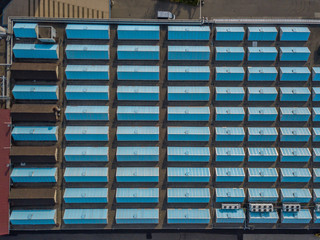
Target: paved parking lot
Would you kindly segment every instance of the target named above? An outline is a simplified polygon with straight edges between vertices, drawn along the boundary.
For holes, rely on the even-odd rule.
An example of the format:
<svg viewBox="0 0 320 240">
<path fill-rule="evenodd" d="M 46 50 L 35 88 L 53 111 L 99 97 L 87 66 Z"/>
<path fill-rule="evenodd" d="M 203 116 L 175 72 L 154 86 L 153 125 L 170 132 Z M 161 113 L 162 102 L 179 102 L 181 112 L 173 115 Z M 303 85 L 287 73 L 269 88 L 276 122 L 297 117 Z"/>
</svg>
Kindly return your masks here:
<svg viewBox="0 0 320 240">
<path fill-rule="evenodd" d="M 205 4 L 202 10 L 202 16 L 205 16 L 209 18 L 241 18 L 273 17 L 308 18 L 320 17 L 320 7 L 319 0 L 267 0 L 204 0 Z M 177 19 L 199 19 L 199 6 L 195 7 L 190 5 L 172 3 L 168 0 L 114 0 L 114 4 L 111 11 L 111 18 L 156 18 L 157 11 L 160 10 L 170 11 L 175 14 Z"/>
</svg>

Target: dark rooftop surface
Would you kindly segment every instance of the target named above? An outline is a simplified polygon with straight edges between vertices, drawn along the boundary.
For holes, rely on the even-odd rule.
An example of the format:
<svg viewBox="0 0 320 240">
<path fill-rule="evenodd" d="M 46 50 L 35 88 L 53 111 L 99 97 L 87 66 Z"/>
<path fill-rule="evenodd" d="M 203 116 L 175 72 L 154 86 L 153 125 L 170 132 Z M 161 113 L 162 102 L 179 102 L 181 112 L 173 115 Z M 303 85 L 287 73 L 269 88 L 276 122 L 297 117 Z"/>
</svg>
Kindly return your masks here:
<svg viewBox="0 0 320 240">
<path fill-rule="evenodd" d="M 192 86 L 196 83 L 192 81 L 172 84 L 167 81 L 167 65 L 194 65 L 194 62 L 167 62 L 167 45 L 195 45 L 218 46 L 240 46 L 244 47 L 251 46 L 248 41 L 236 42 L 212 42 L 213 37 L 211 32 L 210 41 L 182 41 L 176 42 L 167 40 L 167 25 L 161 25 L 160 41 L 119 41 L 116 36 L 116 25 L 110 24 L 110 40 L 106 41 L 86 40 L 67 40 L 65 34 L 65 24 L 53 23 L 57 31 L 58 42 L 60 47 L 60 59 L 56 62 L 59 67 L 59 75 L 60 99 L 57 104 L 61 107 L 62 120 L 56 123 L 59 127 L 59 140 L 56 145 L 58 149 L 58 162 L 54 165 L 59 168 L 59 181 L 54 187 L 58 190 L 56 208 L 58 213 L 57 226 L 50 229 L 121 229 L 209 229 L 213 227 L 234 228 L 243 228 L 242 224 L 218 226 L 212 222 L 206 225 L 173 225 L 167 224 L 166 209 L 172 207 L 186 207 L 191 206 L 182 204 L 174 205 L 167 204 L 166 191 L 168 187 L 210 187 L 212 194 L 215 187 L 238 187 L 245 188 L 262 186 L 257 183 L 216 183 L 212 180 L 208 183 L 201 184 L 187 183 L 168 183 L 166 176 L 167 167 L 177 167 L 188 166 L 188 163 L 168 163 L 166 156 L 167 146 L 209 146 L 210 148 L 222 146 L 241 147 L 260 146 L 255 143 L 237 143 L 231 142 L 225 143 L 210 141 L 206 143 L 197 143 L 191 142 L 183 144 L 179 142 L 167 142 L 167 126 L 209 126 L 212 132 L 215 126 L 249 126 L 247 121 L 238 123 L 232 122 L 212 122 L 212 116 L 210 122 L 167 122 L 167 106 L 177 106 L 182 104 L 180 102 L 167 102 L 167 85 L 179 85 Z M 76 105 L 80 102 L 67 102 L 64 96 L 65 87 L 67 83 L 64 71 L 67 64 L 75 64 L 84 63 L 84 61 L 66 59 L 64 50 L 67 45 L 72 43 L 83 44 L 110 44 L 110 61 L 98 61 L 86 60 L 85 64 L 106 64 L 110 65 L 109 74 L 109 82 L 100 82 L 90 81 L 90 84 L 108 84 L 110 93 L 108 102 L 109 110 L 109 122 L 67 122 L 64 118 L 64 112 L 66 105 Z M 104 226 L 90 225 L 67 225 L 62 223 L 63 210 L 71 207 L 64 203 L 62 196 L 63 190 L 68 187 L 101 187 L 105 186 L 109 188 L 108 205 L 91 204 L 89 208 L 108 208 L 108 224 Z M 88 146 L 87 142 L 77 143 L 66 143 L 63 133 L 67 125 L 109 125 L 109 143 L 92 143 L 96 146 L 109 146 L 109 163 L 66 163 L 63 157 L 63 151 L 66 146 Z M 121 225 L 115 224 L 115 213 L 117 208 L 124 208 L 129 206 L 124 204 L 116 204 L 115 199 L 116 187 L 156 187 L 160 189 L 159 204 L 130 204 L 130 208 L 159 208 L 160 212 L 158 225 Z M 127 65 L 160 65 L 160 81 L 156 83 L 136 81 L 120 81 L 122 85 L 160 85 L 160 101 L 156 103 L 148 102 L 137 102 L 133 103 L 118 101 L 116 97 L 117 86 L 120 84 L 116 78 L 117 64 Z M 66 166 L 81 167 L 87 166 L 104 167 L 109 167 L 108 184 L 81 183 L 67 184 L 63 181 L 63 173 Z M 259 46 L 308 46 L 311 51 L 311 55 L 308 62 L 304 63 L 299 62 L 295 63 L 282 62 L 278 60 L 274 63 L 266 62 L 261 63 L 253 62 L 250 66 L 306 66 L 310 67 L 319 64 L 319 58 L 315 53 L 320 41 L 320 29 L 310 25 L 311 34 L 308 43 L 293 43 L 276 41 L 272 42 L 259 42 Z M 160 141 L 155 143 L 149 142 L 132 143 L 116 142 L 116 126 L 144 126 L 142 125 L 160 126 Z M 156 166 L 160 168 L 159 182 L 155 184 L 149 183 L 135 183 L 125 184 L 116 182 L 116 169 L 121 166 L 135 166 L 139 167 Z M 116 106 L 124 106 L 133 104 L 148 106 L 156 105 L 160 107 L 160 113 L 159 122 L 121 122 L 116 119 Z M 125 146 L 160 146 L 159 163 L 142 162 L 136 163 L 122 163 L 116 161 L 116 147 Z M 116 56 L 117 44 L 160 45 L 160 61 L 119 61 Z M 217 163 L 211 155 L 210 162 L 206 163 L 192 163 L 192 167 L 210 167 L 211 176 L 215 176 L 212 168 L 216 167 L 284 167 L 282 162 L 260 164 L 245 161 L 243 162 Z M 209 106 L 213 115 L 215 106 L 235 106 L 235 102 L 227 103 L 214 101 L 213 92 L 213 77 L 211 74 L 210 81 L 199 84 L 210 86 L 211 90 L 210 101 L 202 103 L 187 103 L 191 105 Z M 237 106 L 264 106 L 268 107 L 283 106 L 308 106 L 308 103 L 276 102 L 249 103 L 245 101 L 236 103 Z M 209 65 L 213 74 L 215 66 L 248 66 L 248 62 L 215 62 L 213 54 L 209 61 L 198 61 L 197 65 Z M 290 82 L 285 83 L 277 81 L 268 83 L 246 82 L 249 86 L 264 86 L 268 84 L 275 87 L 284 86 L 293 86 Z M 220 208 L 220 204 L 212 201 L 208 204 L 194 204 L 194 208 Z M 278 119 L 275 123 L 249 123 L 253 126 L 278 127 L 283 126 Z M 214 82 L 215 86 L 233 86 L 237 85 L 247 87 L 241 82 L 237 83 L 231 82 Z M 285 165 L 292 167 L 313 167 L 313 162 L 306 163 L 290 163 Z M 309 143 L 289 143 L 289 147 L 310 147 Z M 310 121 L 290 124 L 295 127 L 305 127 L 310 126 Z M 311 187 L 304 183 L 298 184 L 285 184 L 285 187 Z M 46 124 L 42 122 L 16 123 L 18 124 L 34 126 Z M 279 180 L 274 184 L 265 184 L 264 187 L 283 187 Z M 22 230 L 36 228 L 27 226 L 13 226 L 13 230 L 18 229 Z M 286 227 L 306 229 L 307 225 L 291 225 Z M 278 147 L 279 141 L 263 146 L 268 147 Z M 296 86 L 308 86 L 309 82 L 297 82 Z M 68 81 L 68 84 L 86 84 L 86 82 L 72 81 Z M 40 60 L 17 60 L 17 62 L 36 62 Z M 73 207 L 85 208 L 87 206 L 74 204 Z M 48 226 L 38 227 L 36 229 L 48 230 Z M 16 42 L 31 42 L 33 41 L 20 39 Z M 15 184 L 14 187 L 23 187 L 23 184 Z M 107 103 L 92 101 L 98 105 Z M 319 86 L 319 82 L 315 82 L 313 86 Z M 42 83 L 30 81 L 30 84 Z M 38 100 L 33 103 L 42 104 Z M 16 82 L 12 81 L 12 88 Z M 14 99 L 13 104 L 18 103 Z M 39 183 L 33 187 L 39 187 Z M 19 103 L 26 103 L 20 100 Z M 28 84 L 27 80 L 24 84 Z"/>
</svg>

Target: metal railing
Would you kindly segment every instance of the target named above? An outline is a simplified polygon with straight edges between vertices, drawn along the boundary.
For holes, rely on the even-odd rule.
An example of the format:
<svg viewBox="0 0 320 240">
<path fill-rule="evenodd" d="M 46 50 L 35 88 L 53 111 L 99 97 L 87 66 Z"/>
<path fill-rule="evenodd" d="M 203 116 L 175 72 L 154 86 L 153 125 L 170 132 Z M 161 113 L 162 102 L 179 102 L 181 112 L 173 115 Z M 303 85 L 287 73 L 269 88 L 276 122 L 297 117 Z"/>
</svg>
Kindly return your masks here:
<svg viewBox="0 0 320 240">
<path fill-rule="evenodd" d="M 9 26 L 10 26 L 9 30 L 5 30 L 5 35 L 2 35 L 3 40 L 5 37 L 5 48 L 6 50 L 5 59 L 4 63 L 0 63 L 0 67 L 4 67 L 4 75 L 0 77 L 0 100 L 5 101 L 6 103 L 6 108 L 10 108 L 10 72 L 10 67 L 12 64 L 12 56 L 13 36 L 11 26 L 12 26 L 10 21 Z"/>
<path fill-rule="evenodd" d="M 0 79 L 0 99 L 8 100 L 7 99 L 9 98 L 7 92 L 7 78 L 5 76 L 1 76 Z"/>
<path fill-rule="evenodd" d="M 16 22 L 28 22 L 49 23 L 84 23 L 107 24 L 141 24 L 150 25 L 156 23 L 162 25 L 176 25 L 187 24 L 191 25 L 212 24 L 237 24 L 235 25 L 243 24 L 260 24 L 264 25 L 277 24 L 286 25 L 290 24 L 299 25 L 320 25 L 320 19 L 310 19 L 272 18 L 262 18 L 256 19 L 252 18 L 234 19 L 217 19 L 211 18 L 205 21 L 202 19 L 197 19 L 193 20 L 187 19 L 177 19 L 173 20 L 159 19 L 86 19 L 64 18 L 49 18 L 27 17 L 23 17 L 9 17 L 9 22 L 13 23 Z"/>
</svg>

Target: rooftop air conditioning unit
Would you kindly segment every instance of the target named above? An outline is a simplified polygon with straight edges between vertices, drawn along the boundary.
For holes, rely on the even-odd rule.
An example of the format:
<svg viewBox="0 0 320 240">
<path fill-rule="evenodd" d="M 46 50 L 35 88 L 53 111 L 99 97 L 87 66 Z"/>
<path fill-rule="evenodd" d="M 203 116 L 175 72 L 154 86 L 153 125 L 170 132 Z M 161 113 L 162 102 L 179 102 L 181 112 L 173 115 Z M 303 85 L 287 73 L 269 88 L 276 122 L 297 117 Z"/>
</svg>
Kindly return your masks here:
<svg viewBox="0 0 320 240">
<path fill-rule="evenodd" d="M 273 205 L 272 203 L 253 203 L 249 204 L 249 211 L 252 212 L 272 212 L 274 210 Z"/>
<path fill-rule="evenodd" d="M 240 209 L 240 204 L 222 204 L 222 209 Z"/>
<path fill-rule="evenodd" d="M 282 207 L 283 211 L 286 212 L 296 212 L 300 211 L 301 207 L 301 205 L 299 204 L 286 203 L 288 204 L 283 204 Z"/>
<path fill-rule="evenodd" d="M 36 29 L 37 37 L 38 40 L 44 43 L 55 43 L 56 33 L 56 29 L 54 27 L 50 26 L 42 26 L 37 25 Z"/>
</svg>

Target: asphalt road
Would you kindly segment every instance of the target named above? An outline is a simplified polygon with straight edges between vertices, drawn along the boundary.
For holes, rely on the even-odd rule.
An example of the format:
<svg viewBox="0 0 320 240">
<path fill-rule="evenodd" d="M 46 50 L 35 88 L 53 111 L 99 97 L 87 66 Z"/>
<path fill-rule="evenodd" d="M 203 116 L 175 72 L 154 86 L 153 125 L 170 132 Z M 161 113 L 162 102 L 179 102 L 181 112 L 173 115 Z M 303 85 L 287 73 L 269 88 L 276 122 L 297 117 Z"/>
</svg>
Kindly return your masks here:
<svg viewBox="0 0 320 240">
<path fill-rule="evenodd" d="M 293 234 L 246 234 L 243 236 L 243 240 L 282 240 L 286 239 L 295 240 L 319 240 L 320 238 L 319 238 L 314 235 L 309 235 L 305 234 L 301 235 Z"/>
<path fill-rule="evenodd" d="M 128 233 L 102 233 L 102 232 L 93 234 L 89 232 L 87 233 L 77 233 L 73 232 L 65 233 L 44 233 L 40 232 L 26 233 L 20 233 L 15 235 L 0 237 L 1 240 L 69 240 L 88 240 L 86 239 L 95 240 L 143 240 L 147 239 L 158 240 L 282 240 L 286 239 L 295 240 L 316 240 L 320 239 L 320 238 L 312 234 L 244 234 L 238 234 L 229 232 L 229 234 L 227 229 L 225 234 L 215 233 L 193 233 L 189 232 L 179 233 L 152 233 L 151 238 L 145 233 L 136 233 L 132 232 Z"/>
<path fill-rule="evenodd" d="M 12 236 L 0 237 L 0 239 L 9 240 L 88 240 L 86 239 L 95 240 L 143 240 L 148 239 L 146 233 L 129 233 L 125 234 L 119 233 L 98 233 L 94 234 L 86 233 L 54 233 L 50 234 L 36 233 L 22 233 Z M 151 236 L 153 240 L 236 240 L 238 239 L 237 235 L 222 234 L 204 233 L 153 233 Z"/>
</svg>

